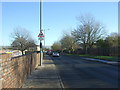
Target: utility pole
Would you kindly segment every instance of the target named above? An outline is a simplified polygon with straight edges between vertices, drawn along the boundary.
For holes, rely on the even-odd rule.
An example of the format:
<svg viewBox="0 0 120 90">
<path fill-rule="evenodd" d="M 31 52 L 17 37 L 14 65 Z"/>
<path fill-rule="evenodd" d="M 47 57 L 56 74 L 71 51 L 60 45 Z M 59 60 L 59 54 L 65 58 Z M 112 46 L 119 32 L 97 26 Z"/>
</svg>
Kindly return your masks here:
<svg viewBox="0 0 120 90">
<path fill-rule="evenodd" d="M 40 0 L 40 34 L 42 31 L 42 0 Z M 42 57 L 43 59 L 42 54 L 43 54 L 42 51 L 42 41 L 41 43 L 42 40 L 40 38 L 40 66 L 42 66 Z"/>
<path fill-rule="evenodd" d="M 43 54 L 43 58 L 45 55 L 45 29 L 43 30 L 44 32 L 44 43 Z"/>
</svg>

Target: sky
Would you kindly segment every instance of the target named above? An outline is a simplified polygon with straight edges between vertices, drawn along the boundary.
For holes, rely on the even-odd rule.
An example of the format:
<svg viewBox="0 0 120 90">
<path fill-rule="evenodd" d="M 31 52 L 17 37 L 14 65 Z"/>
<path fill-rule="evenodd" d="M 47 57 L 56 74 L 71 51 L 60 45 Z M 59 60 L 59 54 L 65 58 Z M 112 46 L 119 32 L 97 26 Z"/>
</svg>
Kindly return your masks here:
<svg viewBox="0 0 120 90">
<path fill-rule="evenodd" d="M 60 40 L 64 32 L 69 32 L 75 28 L 79 25 L 79 23 L 76 18 L 77 17 L 82 16 L 80 15 L 90 14 L 98 21 L 102 23 L 106 28 L 107 32 L 107 34 L 109 34 L 113 32 L 118 32 L 118 3 L 116 2 L 43 2 L 42 5 L 42 29 L 45 30 L 45 45 L 48 46 L 52 45 L 54 42 Z M 13 33 L 15 28 L 20 27 L 27 29 L 31 34 L 31 36 L 35 39 L 37 44 L 39 44 L 38 36 L 39 32 L 40 24 L 40 6 L 39 2 L 1 2 L 0 5 L 0 15 L 1 13 L 1 7 L 2 9 L 2 14 L 0 22 L 2 26 L 1 26 L 0 30 L 1 34 L 0 35 L 0 39 L 2 36 L 2 40 L 0 41 L 0 45 L 2 45 L 7 46 L 5 45 L 10 45 L 12 41 L 11 34 L 12 33 Z"/>
</svg>

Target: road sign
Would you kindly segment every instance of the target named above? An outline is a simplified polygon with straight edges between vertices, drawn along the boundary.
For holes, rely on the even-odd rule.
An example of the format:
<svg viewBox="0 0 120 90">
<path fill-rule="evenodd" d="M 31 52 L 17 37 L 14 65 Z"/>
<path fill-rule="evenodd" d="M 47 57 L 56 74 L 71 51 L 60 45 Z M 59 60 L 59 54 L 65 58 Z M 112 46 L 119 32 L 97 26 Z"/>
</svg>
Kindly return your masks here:
<svg viewBox="0 0 120 90">
<path fill-rule="evenodd" d="M 38 36 L 39 37 L 44 37 L 43 33 L 41 31 Z"/>
<path fill-rule="evenodd" d="M 38 39 L 40 40 L 44 40 L 44 37 L 39 37 Z"/>
</svg>

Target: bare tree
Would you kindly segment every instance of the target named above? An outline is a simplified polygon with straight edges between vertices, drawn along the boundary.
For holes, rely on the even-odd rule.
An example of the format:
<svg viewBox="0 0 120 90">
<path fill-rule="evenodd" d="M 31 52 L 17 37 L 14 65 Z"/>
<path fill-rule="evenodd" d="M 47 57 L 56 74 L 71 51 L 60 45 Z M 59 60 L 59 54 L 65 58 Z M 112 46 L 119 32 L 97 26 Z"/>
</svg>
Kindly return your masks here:
<svg viewBox="0 0 120 90">
<path fill-rule="evenodd" d="M 29 33 L 26 29 L 19 27 L 15 29 L 14 33 L 12 33 L 13 41 L 11 45 L 12 47 L 12 49 L 20 50 L 22 53 L 23 55 L 24 53 L 23 52 L 26 50 L 35 49 L 36 45 L 35 42 L 31 37 Z"/>
<path fill-rule="evenodd" d="M 64 35 L 60 41 L 61 42 L 61 46 L 63 50 L 68 50 L 70 53 L 70 51 L 74 51 L 78 46 L 78 44 L 76 43 L 74 38 L 70 35 L 66 34 L 67 35 Z"/>
<path fill-rule="evenodd" d="M 61 50 L 61 46 L 60 42 L 54 42 L 54 44 L 50 47 L 55 51 Z"/>
<path fill-rule="evenodd" d="M 76 41 L 83 45 L 83 47 L 86 53 L 88 53 L 88 49 L 90 49 L 96 41 L 100 39 L 103 34 L 102 33 L 103 29 L 104 31 L 104 27 L 101 25 L 102 24 L 96 21 L 95 20 L 93 17 L 88 15 L 89 16 L 85 15 L 87 16 L 82 16 L 78 18 L 79 23 L 80 22 L 78 27 L 76 27 L 78 28 L 72 31 L 72 35 L 75 37 Z"/>
<path fill-rule="evenodd" d="M 110 47 L 116 47 L 120 46 L 120 35 L 117 33 L 111 33 L 106 39 L 106 40 L 108 43 Z"/>
</svg>

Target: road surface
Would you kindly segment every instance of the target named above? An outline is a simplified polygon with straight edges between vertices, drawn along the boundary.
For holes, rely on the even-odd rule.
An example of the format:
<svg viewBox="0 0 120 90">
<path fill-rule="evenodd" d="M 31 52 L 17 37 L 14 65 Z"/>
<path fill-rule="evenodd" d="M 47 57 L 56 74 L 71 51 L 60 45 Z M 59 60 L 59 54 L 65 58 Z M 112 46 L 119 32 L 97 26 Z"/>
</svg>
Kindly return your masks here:
<svg viewBox="0 0 120 90">
<path fill-rule="evenodd" d="M 51 55 L 51 57 L 54 62 L 54 64 L 55 64 L 60 76 L 63 86 L 63 88 L 118 88 L 118 73 L 119 69 L 118 71 L 118 66 L 110 65 L 98 62 L 83 60 L 78 56 L 71 56 L 63 55 L 62 57 L 62 55 L 59 57 L 52 57 Z"/>
</svg>

